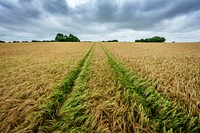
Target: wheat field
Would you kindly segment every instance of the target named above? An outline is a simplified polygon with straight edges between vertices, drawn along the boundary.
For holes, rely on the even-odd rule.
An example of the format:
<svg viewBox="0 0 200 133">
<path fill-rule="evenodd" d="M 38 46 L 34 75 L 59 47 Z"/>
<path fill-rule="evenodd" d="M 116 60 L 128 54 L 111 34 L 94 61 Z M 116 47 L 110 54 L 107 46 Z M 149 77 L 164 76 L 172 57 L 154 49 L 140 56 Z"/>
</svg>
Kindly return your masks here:
<svg viewBox="0 0 200 133">
<path fill-rule="evenodd" d="M 177 132 L 200 132 L 200 43 L 102 43 L 98 42 L 64 43 L 55 43 L 19 43 L 14 44 L 10 43 L 4 44 L 0 44 L 0 131 L 5 133 L 10 132 L 68 132 L 121 133 L 149 133 L 164 132 L 168 133 Z"/>
<path fill-rule="evenodd" d="M 46 99 L 51 92 L 54 86 L 60 82 L 67 74 L 70 69 L 73 68 L 76 63 L 84 54 L 91 46 L 91 44 L 85 43 L 80 44 L 72 43 L 68 43 L 64 44 L 60 43 L 30 43 L 24 44 L 4 44 L 0 45 L 0 122 L 0 131 L 7 132 L 18 127 L 18 125 L 26 121 L 26 120 L 33 111 L 38 109 L 39 105 L 45 102 Z"/>
<path fill-rule="evenodd" d="M 111 44 L 107 45 L 113 53 L 129 67 L 133 71 L 138 75 L 142 76 L 141 77 L 150 79 L 155 88 L 166 95 L 166 97 L 171 99 L 175 102 L 180 102 L 183 107 L 190 109 L 198 114 L 200 113 L 199 106 L 200 108 L 200 90 L 199 92 L 200 84 L 200 44 L 198 43 L 189 44 L 185 43 L 181 43 L 175 44 L 171 43 L 161 44 L 139 44 L 123 43 L 121 44 Z"/>
</svg>

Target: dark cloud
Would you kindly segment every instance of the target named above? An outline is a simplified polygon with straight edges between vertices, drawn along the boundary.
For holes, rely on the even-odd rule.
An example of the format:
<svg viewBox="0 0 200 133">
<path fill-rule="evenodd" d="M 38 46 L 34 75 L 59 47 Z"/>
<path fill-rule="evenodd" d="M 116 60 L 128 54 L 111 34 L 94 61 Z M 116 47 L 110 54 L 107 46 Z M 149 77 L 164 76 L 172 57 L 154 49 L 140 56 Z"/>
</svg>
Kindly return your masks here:
<svg viewBox="0 0 200 133">
<path fill-rule="evenodd" d="M 94 11 L 94 15 L 96 19 L 96 22 L 102 22 L 109 23 L 107 22 L 121 23 L 117 26 L 120 26 L 137 30 L 151 29 L 152 28 L 158 23 L 164 20 L 171 19 L 178 16 L 183 15 L 187 15 L 195 11 L 200 10 L 200 1 L 198 0 L 185 0 L 187 1 L 178 0 L 174 1 L 170 0 L 154 0 L 148 1 L 150 0 L 142 1 L 138 0 L 132 1 L 122 2 L 120 6 L 116 1 L 108 1 L 102 0 L 104 1 L 100 1 L 96 2 L 96 7 L 97 11 Z M 88 8 L 87 5 L 86 8 Z"/>
<path fill-rule="evenodd" d="M 31 0 L 27 0 L 26 2 L 22 2 L 22 0 L 21 0 L 17 2 L 5 1 L 1 1 L 0 4 L 0 16 L 1 20 L 0 21 L 0 25 L 5 28 L 16 30 L 21 27 L 27 26 L 33 24 L 34 21 L 40 19 L 41 11 L 38 7 L 38 5 Z"/>
<path fill-rule="evenodd" d="M 96 19 L 100 22 L 106 22 L 115 21 L 118 14 L 117 13 L 118 9 L 118 5 L 114 0 L 112 3 L 107 1 L 108 0 L 102 0 L 95 3 L 95 6 L 96 4 L 95 9 L 96 9 L 93 15 L 94 15 Z"/>
<path fill-rule="evenodd" d="M 71 33 L 81 37 L 84 40 L 89 40 L 89 36 L 94 40 L 102 39 L 102 37 L 107 37 L 133 40 L 138 37 L 141 38 L 146 35 L 159 35 L 168 36 L 171 40 L 175 38 L 179 39 L 181 42 L 185 38 L 178 33 L 191 35 L 192 30 L 195 38 L 185 39 L 186 40 L 200 40 L 197 35 L 200 31 L 197 29 L 200 29 L 200 0 L 150 0 L 114 0 L 110 1 L 106 0 L 88 0 L 84 3 L 72 6 L 68 0 L 10 0 L 0 1 L 0 29 L 3 33 L 0 34 L 0 39 L 9 38 L 9 34 L 10 34 L 17 39 L 22 39 L 22 35 L 29 39 L 48 39 L 48 36 L 51 40 L 57 32 Z M 78 0 L 74 0 L 73 2 L 79 2 Z M 173 38 L 171 34 L 174 34 Z"/>
<path fill-rule="evenodd" d="M 67 15 L 68 11 L 68 6 L 65 0 L 46 0 L 42 1 L 44 9 L 48 12 L 52 14 L 58 14 Z"/>
</svg>

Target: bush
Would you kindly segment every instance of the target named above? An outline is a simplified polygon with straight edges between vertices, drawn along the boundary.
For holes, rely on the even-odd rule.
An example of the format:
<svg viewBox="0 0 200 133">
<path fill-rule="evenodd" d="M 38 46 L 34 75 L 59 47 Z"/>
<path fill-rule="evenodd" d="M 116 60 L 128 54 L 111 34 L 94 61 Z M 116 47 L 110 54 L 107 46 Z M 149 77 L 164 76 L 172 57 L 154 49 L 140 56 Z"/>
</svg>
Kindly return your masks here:
<svg viewBox="0 0 200 133">
<path fill-rule="evenodd" d="M 55 42 L 55 40 L 44 40 L 41 42 Z"/>
<path fill-rule="evenodd" d="M 0 43 L 5 43 L 5 41 L 1 40 L 0 39 Z"/>
<path fill-rule="evenodd" d="M 20 41 L 13 41 L 13 43 L 20 43 Z"/>
<path fill-rule="evenodd" d="M 32 42 L 42 42 L 39 40 L 32 40 Z"/>
<path fill-rule="evenodd" d="M 108 40 L 108 42 L 118 42 L 118 40 Z"/>
<path fill-rule="evenodd" d="M 155 36 L 155 37 L 143 39 L 137 40 L 134 41 L 136 42 L 165 42 L 167 40 L 163 37 Z"/>
<path fill-rule="evenodd" d="M 80 42 L 80 39 L 77 37 L 71 34 L 69 34 L 69 36 L 61 34 L 63 33 L 58 33 L 55 38 L 55 41 L 58 42 Z"/>
</svg>

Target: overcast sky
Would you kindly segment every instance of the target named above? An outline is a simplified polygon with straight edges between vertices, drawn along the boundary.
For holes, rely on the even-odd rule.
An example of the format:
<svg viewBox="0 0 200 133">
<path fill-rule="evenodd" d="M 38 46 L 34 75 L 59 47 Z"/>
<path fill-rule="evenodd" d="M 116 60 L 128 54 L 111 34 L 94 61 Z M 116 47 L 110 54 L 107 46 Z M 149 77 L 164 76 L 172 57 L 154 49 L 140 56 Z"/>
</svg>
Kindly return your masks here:
<svg viewBox="0 0 200 133">
<path fill-rule="evenodd" d="M 83 41 L 89 40 L 98 41 L 116 39 L 123 41 L 134 41 L 135 39 L 146 38 L 156 36 L 164 36 L 169 41 L 200 41 L 200 0 L 0 0 L 0 40 L 10 41 L 17 40 L 31 40 L 35 39 L 40 40 L 54 40 L 56 33 L 70 34 L 70 33 L 78 37 Z"/>
</svg>

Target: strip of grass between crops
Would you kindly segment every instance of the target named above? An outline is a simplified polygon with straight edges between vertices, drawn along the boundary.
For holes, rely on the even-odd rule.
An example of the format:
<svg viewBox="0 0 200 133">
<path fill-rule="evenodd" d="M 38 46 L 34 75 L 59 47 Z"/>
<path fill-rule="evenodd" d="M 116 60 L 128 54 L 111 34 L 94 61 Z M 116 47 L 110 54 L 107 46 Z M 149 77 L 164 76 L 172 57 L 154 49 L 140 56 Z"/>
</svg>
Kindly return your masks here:
<svg viewBox="0 0 200 133">
<path fill-rule="evenodd" d="M 67 100 L 65 101 L 58 114 L 58 117 L 57 122 L 54 123 L 52 127 L 51 131 L 62 132 L 74 133 L 75 132 L 87 132 L 87 126 L 91 121 L 91 116 L 87 109 L 87 103 L 86 105 L 87 97 L 87 93 L 88 91 L 87 86 L 87 82 L 89 78 L 89 66 L 91 58 L 93 51 L 92 51 L 84 63 L 82 70 L 79 75 L 75 82 L 72 93 L 68 96 Z"/>
<path fill-rule="evenodd" d="M 59 116 L 57 116 L 61 107 L 65 101 L 68 95 L 72 92 L 76 78 L 77 80 L 80 76 L 82 72 L 83 70 L 84 72 L 84 66 L 87 61 L 88 63 L 88 57 L 89 59 L 91 55 L 95 45 L 93 45 L 87 53 L 78 63 L 69 73 L 65 79 L 63 79 L 61 83 L 54 88 L 54 90 L 50 96 L 47 103 L 43 104 L 40 109 L 33 114 L 33 117 L 31 122 L 27 122 L 18 128 L 16 130 L 22 129 L 21 130 L 21 131 L 32 132 L 47 132 L 54 122 L 58 117 Z"/>
<path fill-rule="evenodd" d="M 116 80 L 112 72 L 109 67 L 106 56 L 104 52 L 98 44 L 96 50 L 96 52 L 92 61 L 91 66 L 92 75 L 88 84 L 88 88 L 89 90 L 87 99 L 88 107 L 88 111 L 89 109 L 92 116 L 92 121 L 89 128 L 90 128 L 89 132 L 124 132 L 129 133 L 136 132 L 134 133 L 141 132 L 151 132 L 151 124 L 147 123 L 149 122 L 143 114 L 141 109 L 133 99 L 132 94 L 127 91 L 119 84 L 117 84 Z M 138 121 L 134 118 L 141 119 Z M 140 115 L 136 114 L 140 111 Z M 130 98 L 131 100 L 126 100 Z"/>
<path fill-rule="evenodd" d="M 170 100 L 166 99 L 149 84 L 148 82 L 126 69 L 122 63 L 118 60 L 106 49 L 102 47 L 106 54 L 107 55 L 109 64 L 115 74 L 117 79 L 122 85 L 124 87 L 132 93 L 134 93 L 136 97 L 136 101 L 140 103 L 142 105 L 145 112 L 147 116 L 151 119 L 154 124 L 155 122 L 155 127 L 156 131 L 161 132 L 198 132 L 200 129 L 199 116 L 191 116 L 191 114 L 183 111 L 179 104 L 171 102 Z"/>
</svg>

